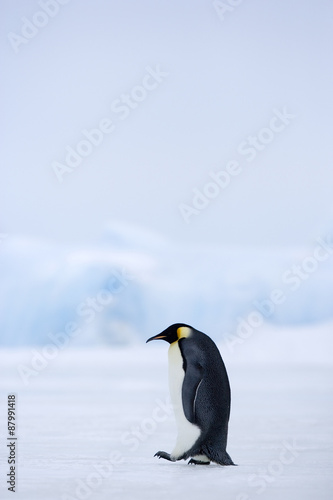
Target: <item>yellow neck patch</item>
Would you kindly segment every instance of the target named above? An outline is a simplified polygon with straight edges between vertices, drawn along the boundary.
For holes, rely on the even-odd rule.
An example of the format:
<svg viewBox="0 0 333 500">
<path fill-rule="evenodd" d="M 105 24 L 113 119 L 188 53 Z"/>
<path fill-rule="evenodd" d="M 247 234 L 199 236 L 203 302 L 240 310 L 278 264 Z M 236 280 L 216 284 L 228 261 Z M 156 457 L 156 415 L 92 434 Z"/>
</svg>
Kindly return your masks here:
<svg viewBox="0 0 333 500">
<path fill-rule="evenodd" d="M 186 338 L 190 336 L 192 332 L 192 330 L 188 327 L 179 327 L 177 330 L 177 332 L 178 340 L 182 338 Z"/>
</svg>

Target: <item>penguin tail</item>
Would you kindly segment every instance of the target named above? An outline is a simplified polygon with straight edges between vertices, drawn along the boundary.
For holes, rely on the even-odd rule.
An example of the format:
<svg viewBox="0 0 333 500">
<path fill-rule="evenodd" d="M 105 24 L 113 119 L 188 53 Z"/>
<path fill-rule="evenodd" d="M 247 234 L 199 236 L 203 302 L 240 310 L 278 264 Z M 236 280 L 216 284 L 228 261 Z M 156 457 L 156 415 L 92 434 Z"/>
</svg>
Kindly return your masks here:
<svg viewBox="0 0 333 500">
<path fill-rule="evenodd" d="M 229 455 L 225 450 L 221 451 L 222 450 L 217 450 L 209 446 L 204 446 L 203 449 L 204 454 L 208 457 L 211 461 L 223 466 L 234 466 L 238 464 L 234 464 L 234 463 Z"/>
</svg>

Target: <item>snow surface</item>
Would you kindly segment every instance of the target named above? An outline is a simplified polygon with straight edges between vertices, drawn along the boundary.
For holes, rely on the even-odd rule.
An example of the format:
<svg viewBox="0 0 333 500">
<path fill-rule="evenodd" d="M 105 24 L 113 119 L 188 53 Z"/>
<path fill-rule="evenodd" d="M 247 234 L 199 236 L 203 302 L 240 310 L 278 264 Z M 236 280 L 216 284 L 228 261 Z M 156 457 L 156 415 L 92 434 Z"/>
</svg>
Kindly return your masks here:
<svg viewBox="0 0 333 500">
<path fill-rule="evenodd" d="M 1 459 L 0 498 L 13 498 L 13 493 L 6 491 L 6 402 L 8 392 L 17 392 L 18 474 L 16 500 L 117 499 L 170 499 L 179 498 L 200 499 L 253 500 L 257 499 L 330 500 L 333 496 L 332 460 L 333 456 L 333 405 L 332 324 L 319 327 L 282 329 L 264 326 L 250 337 L 230 348 L 226 342 L 218 344 L 228 370 L 232 392 L 232 406 L 228 450 L 238 467 L 190 466 L 184 462 L 170 463 L 153 457 L 157 450 L 171 451 L 177 435 L 168 397 L 167 366 L 167 344 L 161 341 L 124 348 L 98 347 L 80 349 L 67 346 L 53 353 L 53 359 L 40 358 L 38 365 L 35 351 L 30 348 L 0 350 L 0 427 L 2 447 Z M 24 383 L 18 372 L 19 365 L 32 366 L 34 356 L 36 372 Z"/>
</svg>

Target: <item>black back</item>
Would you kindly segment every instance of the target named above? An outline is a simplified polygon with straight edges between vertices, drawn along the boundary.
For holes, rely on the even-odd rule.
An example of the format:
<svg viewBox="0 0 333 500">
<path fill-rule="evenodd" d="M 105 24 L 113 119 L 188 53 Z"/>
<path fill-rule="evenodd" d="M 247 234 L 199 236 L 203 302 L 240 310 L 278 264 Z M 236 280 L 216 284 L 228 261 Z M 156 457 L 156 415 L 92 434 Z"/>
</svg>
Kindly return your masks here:
<svg viewBox="0 0 333 500">
<path fill-rule="evenodd" d="M 212 340 L 205 334 L 192 328 L 193 333 L 190 337 L 179 339 L 179 345 L 183 359 L 183 366 L 185 373 L 182 390 L 182 399 L 185 416 L 192 423 L 198 425 L 202 432 L 200 439 L 206 441 L 212 440 L 221 447 L 225 449 L 227 442 L 227 436 L 228 424 L 230 413 L 230 387 L 227 372 L 218 348 Z"/>
</svg>

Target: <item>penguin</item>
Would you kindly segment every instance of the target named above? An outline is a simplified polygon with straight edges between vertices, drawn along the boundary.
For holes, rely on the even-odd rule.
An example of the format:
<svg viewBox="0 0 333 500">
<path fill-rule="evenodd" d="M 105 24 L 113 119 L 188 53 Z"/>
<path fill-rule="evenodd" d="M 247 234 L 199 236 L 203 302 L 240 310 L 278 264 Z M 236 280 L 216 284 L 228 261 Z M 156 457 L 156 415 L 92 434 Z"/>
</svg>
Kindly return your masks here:
<svg viewBox="0 0 333 500">
<path fill-rule="evenodd" d="M 146 343 L 153 340 L 162 339 L 170 344 L 168 356 L 169 360 L 169 383 L 171 399 L 173 405 L 178 430 L 178 434 L 175 447 L 171 453 L 160 451 L 153 455 L 173 462 L 190 458 L 189 464 L 208 465 L 212 462 L 222 465 L 235 465 L 226 450 L 228 427 L 230 412 L 230 387 L 227 372 L 218 348 L 211 338 L 207 335 L 186 324 L 177 323 L 170 326 L 160 333 L 148 339 Z"/>
</svg>

